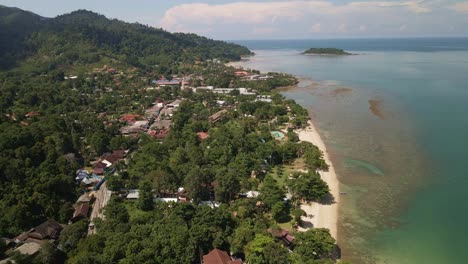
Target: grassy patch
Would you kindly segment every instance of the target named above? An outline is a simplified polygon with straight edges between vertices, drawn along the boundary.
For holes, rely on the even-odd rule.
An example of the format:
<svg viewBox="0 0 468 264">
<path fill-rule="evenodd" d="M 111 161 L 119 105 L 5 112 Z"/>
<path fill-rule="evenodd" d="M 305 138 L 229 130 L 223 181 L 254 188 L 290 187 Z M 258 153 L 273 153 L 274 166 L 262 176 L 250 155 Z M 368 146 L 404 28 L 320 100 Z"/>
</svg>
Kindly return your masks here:
<svg viewBox="0 0 468 264">
<path fill-rule="evenodd" d="M 130 221 L 132 221 L 138 218 L 144 217 L 150 215 L 151 215 L 151 210 L 150 212 L 146 212 L 141 210 L 136 207 L 136 202 L 132 201 L 126 201 L 124 204 L 128 212 L 130 217 Z"/>
</svg>

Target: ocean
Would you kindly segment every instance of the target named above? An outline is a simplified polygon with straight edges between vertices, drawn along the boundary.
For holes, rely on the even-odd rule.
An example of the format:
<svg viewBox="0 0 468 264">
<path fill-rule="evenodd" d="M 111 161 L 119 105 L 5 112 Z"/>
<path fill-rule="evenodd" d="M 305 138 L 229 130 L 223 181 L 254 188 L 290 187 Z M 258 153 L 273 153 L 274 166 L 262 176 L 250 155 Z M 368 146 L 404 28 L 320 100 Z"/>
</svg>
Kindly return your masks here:
<svg viewBox="0 0 468 264">
<path fill-rule="evenodd" d="M 281 90 L 284 96 L 294 99 L 308 109 L 325 142 L 333 160 L 341 185 L 342 196 L 339 212 L 339 242 L 343 258 L 354 263 L 426 263 L 467 263 L 468 251 L 464 249 L 468 242 L 468 201 L 468 149 L 468 38 L 416 38 L 412 39 L 353 39 L 234 41 L 250 48 L 256 55 L 237 64 L 246 68 L 289 73 L 298 76 L 301 80 L 299 87 Z M 329 47 L 340 48 L 355 54 L 350 56 L 303 56 L 301 52 L 312 47 Z"/>
</svg>

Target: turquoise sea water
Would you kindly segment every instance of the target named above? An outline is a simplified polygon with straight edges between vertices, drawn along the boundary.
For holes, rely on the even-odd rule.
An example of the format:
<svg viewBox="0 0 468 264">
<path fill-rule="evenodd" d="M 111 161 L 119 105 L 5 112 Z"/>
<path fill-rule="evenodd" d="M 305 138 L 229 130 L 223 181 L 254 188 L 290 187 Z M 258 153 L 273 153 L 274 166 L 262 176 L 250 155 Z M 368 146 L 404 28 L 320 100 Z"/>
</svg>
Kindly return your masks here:
<svg viewBox="0 0 468 264">
<path fill-rule="evenodd" d="M 345 258 L 357 263 L 468 263 L 468 252 L 465 248 L 468 243 L 468 134 L 468 38 L 453 39 L 419 39 L 263 41 L 248 41 L 238 42 L 253 49 L 257 55 L 247 61 L 240 62 L 242 66 L 267 71 L 279 71 L 294 74 L 301 77 L 299 88 L 285 90 L 282 94 L 296 100 L 309 109 L 332 155 L 344 191 L 348 193 L 342 200 L 340 211 L 339 241 Z M 301 51 L 313 47 L 332 47 L 341 48 L 359 55 L 334 57 L 300 55 Z M 378 101 L 377 112 L 371 112 L 369 100 Z"/>
</svg>

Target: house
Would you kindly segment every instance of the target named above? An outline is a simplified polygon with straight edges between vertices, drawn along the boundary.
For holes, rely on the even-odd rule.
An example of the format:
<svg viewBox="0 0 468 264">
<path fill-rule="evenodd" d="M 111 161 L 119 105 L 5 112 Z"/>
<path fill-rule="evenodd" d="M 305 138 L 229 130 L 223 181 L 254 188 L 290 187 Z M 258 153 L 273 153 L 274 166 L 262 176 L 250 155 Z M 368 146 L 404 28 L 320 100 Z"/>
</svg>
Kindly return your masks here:
<svg viewBox="0 0 468 264">
<path fill-rule="evenodd" d="M 213 123 L 215 123 L 221 120 L 223 117 L 228 111 L 225 109 L 222 110 L 216 113 L 209 117 L 209 121 Z"/>
<path fill-rule="evenodd" d="M 283 242 L 285 246 L 289 247 L 292 246 L 292 242 L 293 242 L 295 238 L 289 234 L 289 231 L 282 229 L 268 229 L 268 232 L 272 234 L 276 239 L 281 241 Z"/>
<path fill-rule="evenodd" d="M 167 129 L 171 127 L 172 121 L 170 120 L 161 120 L 163 119 L 155 121 L 151 127 L 151 129 L 156 129 L 154 130 L 163 129 Z"/>
<path fill-rule="evenodd" d="M 120 131 L 122 135 L 130 135 L 139 134 L 140 132 L 144 132 L 144 129 L 140 127 L 132 126 L 126 126 L 121 128 L 120 127 Z"/>
<path fill-rule="evenodd" d="M 152 83 L 157 85 L 160 86 L 176 86 L 180 85 L 180 80 L 176 79 L 172 80 L 162 79 L 158 79 L 160 80 L 153 80 Z"/>
<path fill-rule="evenodd" d="M 202 90 L 206 90 L 211 91 L 214 89 L 214 86 L 199 86 L 201 87 L 197 87 L 192 89 L 194 91 L 192 92 L 197 92 Z"/>
<path fill-rule="evenodd" d="M 114 68 L 110 68 L 106 71 L 108 71 L 108 73 L 113 74 L 117 73 L 117 70 Z"/>
<path fill-rule="evenodd" d="M 28 118 L 29 118 L 41 115 L 37 112 L 31 111 L 29 112 L 24 116 Z"/>
<path fill-rule="evenodd" d="M 28 242 L 23 244 L 14 250 L 15 252 L 19 252 L 20 254 L 32 256 L 37 254 L 41 249 L 41 245 L 38 243 L 32 242 Z M 15 262 L 10 262 L 13 263 Z"/>
<path fill-rule="evenodd" d="M 88 203 L 92 200 L 91 199 L 90 193 L 85 193 L 83 194 L 78 198 L 76 202 L 77 204 L 84 203 Z"/>
<path fill-rule="evenodd" d="M 93 170 L 93 174 L 98 175 L 103 175 L 105 171 L 104 172 L 104 168 L 95 167 Z"/>
<path fill-rule="evenodd" d="M 75 211 L 71 220 L 73 222 L 75 222 L 88 217 L 89 207 L 89 203 L 81 203 L 75 210 Z"/>
<path fill-rule="evenodd" d="M 246 197 L 249 198 L 256 198 L 258 197 L 260 193 L 257 191 L 251 191 L 253 190 L 249 191 L 245 193 L 240 194 L 240 196 Z"/>
<path fill-rule="evenodd" d="M 127 114 L 123 115 L 120 119 L 120 121 L 125 122 L 132 124 L 136 122 L 138 120 L 144 118 L 141 115 L 137 114 Z"/>
<path fill-rule="evenodd" d="M 28 231 L 23 233 L 15 238 L 14 240 L 18 242 L 24 242 L 35 241 L 39 240 L 58 239 L 61 231 L 63 229 L 61 225 L 59 223 L 52 219 L 48 219 L 48 220 L 36 227 Z"/>
<path fill-rule="evenodd" d="M 199 141 L 203 141 L 209 137 L 209 134 L 205 132 L 200 131 L 202 132 L 197 132 L 197 134 Z"/>
<path fill-rule="evenodd" d="M 138 127 L 147 129 L 148 127 L 149 121 L 147 120 L 142 120 L 140 121 L 135 121 L 133 125 L 134 127 Z"/>
<path fill-rule="evenodd" d="M 258 101 L 270 103 L 272 102 L 271 96 L 269 95 L 258 95 L 255 101 Z"/>
<path fill-rule="evenodd" d="M 234 72 L 234 74 L 236 77 L 240 77 L 249 75 L 249 72 L 245 71 L 238 71 Z"/>
<path fill-rule="evenodd" d="M 179 107 L 181 102 L 183 102 L 179 99 L 176 100 L 168 104 L 167 103 L 167 107 L 171 108 L 175 108 Z"/>
<path fill-rule="evenodd" d="M 133 190 L 129 190 L 127 195 L 126 198 L 127 199 L 132 199 L 130 200 L 138 199 L 139 197 L 139 190 L 135 190 L 137 189 Z"/>
<path fill-rule="evenodd" d="M 225 251 L 215 248 L 206 255 L 203 256 L 203 260 L 202 264 L 241 264 L 244 263 L 240 260 L 236 260 L 229 256 L 229 254 Z"/>
<path fill-rule="evenodd" d="M 78 170 L 77 169 L 75 180 L 76 178 L 76 181 L 80 182 L 85 178 L 89 176 L 88 172 L 86 170 L 82 169 Z"/>
</svg>

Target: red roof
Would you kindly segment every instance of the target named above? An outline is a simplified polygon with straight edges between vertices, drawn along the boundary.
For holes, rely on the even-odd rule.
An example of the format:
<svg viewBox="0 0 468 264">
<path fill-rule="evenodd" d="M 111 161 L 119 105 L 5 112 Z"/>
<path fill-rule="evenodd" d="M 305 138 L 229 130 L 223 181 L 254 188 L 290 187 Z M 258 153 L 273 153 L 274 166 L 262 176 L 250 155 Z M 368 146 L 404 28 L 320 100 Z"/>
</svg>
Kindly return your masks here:
<svg viewBox="0 0 468 264">
<path fill-rule="evenodd" d="M 213 250 L 208 253 L 208 254 L 203 256 L 203 264 L 242 264 L 242 262 L 238 260 L 232 260 L 230 256 L 229 256 L 227 252 L 217 249 L 213 249 Z"/>
<path fill-rule="evenodd" d="M 235 74 L 235 76 L 245 76 L 249 74 L 247 71 L 237 71 L 233 74 Z"/>
<path fill-rule="evenodd" d="M 32 117 L 41 115 L 37 112 L 32 111 L 28 112 L 25 116 L 27 117 Z"/>
<path fill-rule="evenodd" d="M 153 137 L 156 137 L 158 139 L 163 139 L 169 135 L 170 130 L 168 127 L 167 129 L 155 130 L 150 130 L 148 134 Z"/>
<path fill-rule="evenodd" d="M 202 141 L 208 138 L 209 136 L 209 134 L 205 132 L 197 132 L 198 137 L 200 141 Z"/>
<path fill-rule="evenodd" d="M 142 118 L 142 116 L 137 114 L 127 114 L 123 115 L 120 119 L 121 121 L 134 122 L 138 119 Z"/>
<path fill-rule="evenodd" d="M 83 203 L 77 207 L 73 215 L 72 220 L 73 221 L 79 220 L 87 217 L 88 215 L 89 208 L 89 204 L 87 203 Z"/>
<path fill-rule="evenodd" d="M 93 174 L 99 175 L 103 175 L 104 173 L 104 169 L 102 168 L 94 168 L 93 170 Z"/>
</svg>

